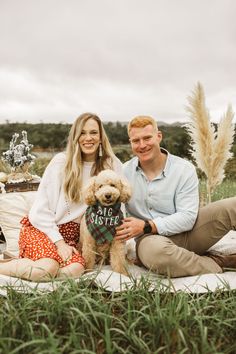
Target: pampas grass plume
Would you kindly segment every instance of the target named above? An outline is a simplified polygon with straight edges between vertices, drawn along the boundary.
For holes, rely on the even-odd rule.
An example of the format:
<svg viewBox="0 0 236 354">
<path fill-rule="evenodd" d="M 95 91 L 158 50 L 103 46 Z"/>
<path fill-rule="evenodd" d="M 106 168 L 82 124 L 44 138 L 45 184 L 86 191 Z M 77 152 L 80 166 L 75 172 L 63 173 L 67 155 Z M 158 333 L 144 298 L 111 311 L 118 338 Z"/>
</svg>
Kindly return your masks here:
<svg viewBox="0 0 236 354">
<path fill-rule="evenodd" d="M 187 128 L 192 140 L 192 154 L 198 166 L 205 174 L 207 178 L 207 190 L 208 202 L 211 202 L 211 195 L 216 186 L 221 183 L 224 177 L 224 168 L 227 161 L 232 155 L 230 152 L 232 146 L 234 135 L 234 129 L 232 121 L 234 116 L 231 105 L 229 105 L 226 113 L 222 118 L 218 126 L 217 132 L 215 132 L 214 128 L 210 121 L 210 115 L 208 109 L 206 108 L 204 91 L 202 85 L 198 83 L 188 100 L 189 105 L 186 108 L 190 115 L 191 121 L 187 126 Z"/>
<path fill-rule="evenodd" d="M 227 111 L 223 117 L 222 117 L 218 126 L 217 137 L 214 141 L 213 155 L 212 162 L 212 174 L 211 179 L 212 181 L 211 186 L 212 190 L 219 184 L 223 181 L 224 176 L 224 167 L 228 159 L 232 157 L 230 150 L 232 146 L 234 138 L 234 128 L 232 122 L 234 115 L 231 105 L 229 105 Z"/>
</svg>

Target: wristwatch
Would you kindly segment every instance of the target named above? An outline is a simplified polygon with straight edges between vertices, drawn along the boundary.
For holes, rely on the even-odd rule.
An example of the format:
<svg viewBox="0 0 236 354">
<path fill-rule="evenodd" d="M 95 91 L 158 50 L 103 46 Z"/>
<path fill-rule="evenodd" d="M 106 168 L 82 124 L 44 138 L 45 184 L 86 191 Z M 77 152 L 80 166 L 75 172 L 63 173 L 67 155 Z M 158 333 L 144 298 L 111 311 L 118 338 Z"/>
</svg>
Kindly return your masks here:
<svg viewBox="0 0 236 354">
<path fill-rule="evenodd" d="M 143 230 L 144 234 L 147 234 L 152 232 L 152 228 L 148 220 L 146 220 L 144 226 Z"/>
</svg>

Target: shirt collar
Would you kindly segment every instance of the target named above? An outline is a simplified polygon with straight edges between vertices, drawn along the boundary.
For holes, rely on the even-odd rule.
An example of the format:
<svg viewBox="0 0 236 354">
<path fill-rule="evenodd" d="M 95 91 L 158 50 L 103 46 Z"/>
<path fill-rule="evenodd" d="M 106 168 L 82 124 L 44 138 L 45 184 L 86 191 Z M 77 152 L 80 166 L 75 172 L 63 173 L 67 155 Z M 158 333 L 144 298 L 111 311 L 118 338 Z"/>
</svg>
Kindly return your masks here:
<svg viewBox="0 0 236 354">
<path fill-rule="evenodd" d="M 165 178 L 166 176 L 167 175 L 170 168 L 171 163 L 170 158 L 170 153 L 165 149 L 161 147 L 162 154 L 163 153 L 167 155 L 166 163 L 162 173 Z"/>
</svg>

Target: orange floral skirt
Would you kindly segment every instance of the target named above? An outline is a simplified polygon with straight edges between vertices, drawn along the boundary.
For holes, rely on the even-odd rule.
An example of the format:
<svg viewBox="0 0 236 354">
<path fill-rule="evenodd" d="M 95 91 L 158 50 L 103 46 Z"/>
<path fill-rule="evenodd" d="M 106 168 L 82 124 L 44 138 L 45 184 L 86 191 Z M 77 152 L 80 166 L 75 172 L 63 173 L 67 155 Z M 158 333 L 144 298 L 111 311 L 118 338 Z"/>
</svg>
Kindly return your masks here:
<svg viewBox="0 0 236 354">
<path fill-rule="evenodd" d="M 66 266 L 72 263 L 79 263 L 85 265 L 84 259 L 81 254 L 73 254 L 71 258 L 68 261 L 64 262 L 57 252 L 57 247 L 50 239 L 47 235 L 32 225 L 29 220 L 28 217 L 24 217 L 21 221 L 22 227 L 20 232 L 19 241 L 19 254 L 20 258 L 27 258 L 31 259 L 35 261 L 42 258 L 48 258 L 55 259 L 59 264 L 61 268 Z M 59 231 L 63 237 L 64 241 L 71 246 L 76 247 L 79 240 L 80 232 L 80 224 L 73 222 L 69 222 L 58 226 Z"/>
</svg>

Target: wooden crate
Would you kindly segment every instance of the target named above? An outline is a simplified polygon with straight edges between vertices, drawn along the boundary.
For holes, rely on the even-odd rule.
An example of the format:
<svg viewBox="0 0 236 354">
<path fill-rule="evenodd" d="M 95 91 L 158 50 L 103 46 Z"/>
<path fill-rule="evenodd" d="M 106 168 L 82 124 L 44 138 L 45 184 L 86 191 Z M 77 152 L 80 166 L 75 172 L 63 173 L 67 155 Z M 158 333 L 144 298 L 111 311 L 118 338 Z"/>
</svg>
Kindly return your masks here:
<svg viewBox="0 0 236 354">
<path fill-rule="evenodd" d="M 21 192 L 32 191 L 36 191 L 38 188 L 40 181 L 38 180 L 33 180 L 28 182 L 12 183 L 6 183 L 5 186 L 5 190 L 7 193 L 14 192 Z M 0 192 L 1 194 L 1 190 L 0 188 Z"/>
</svg>

